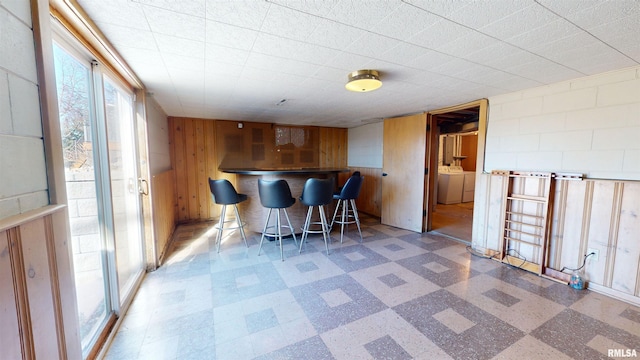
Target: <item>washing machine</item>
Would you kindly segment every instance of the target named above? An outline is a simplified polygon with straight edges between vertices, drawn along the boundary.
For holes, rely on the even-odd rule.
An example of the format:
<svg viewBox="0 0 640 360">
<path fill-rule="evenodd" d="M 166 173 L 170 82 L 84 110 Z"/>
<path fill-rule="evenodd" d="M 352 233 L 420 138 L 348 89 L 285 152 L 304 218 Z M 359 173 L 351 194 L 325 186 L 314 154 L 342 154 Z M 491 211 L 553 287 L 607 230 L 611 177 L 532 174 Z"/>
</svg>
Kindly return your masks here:
<svg viewBox="0 0 640 360">
<path fill-rule="evenodd" d="M 464 182 L 464 173 L 461 167 L 457 166 L 450 166 L 446 169 L 443 167 L 439 167 L 437 198 L 437 202 L 441 204 L 452 204 L 461 203 L 462 199 Z"/>
<path fill-rule="evenodd" d="M 471 171 L 464 171 L 463 173 L 464 177 L 462 193 L 462 203 L 474 201 L 475 183 L 475 172 Z"/>
</svg>

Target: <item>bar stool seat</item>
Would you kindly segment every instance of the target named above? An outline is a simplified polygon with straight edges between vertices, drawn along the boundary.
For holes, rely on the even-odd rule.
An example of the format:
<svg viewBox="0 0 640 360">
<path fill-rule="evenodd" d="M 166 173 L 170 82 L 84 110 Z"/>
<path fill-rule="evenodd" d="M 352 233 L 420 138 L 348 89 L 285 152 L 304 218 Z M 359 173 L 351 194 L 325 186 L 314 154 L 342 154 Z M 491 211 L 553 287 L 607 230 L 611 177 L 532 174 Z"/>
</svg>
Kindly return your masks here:
<svg viewBox="0 0 640 360">
<path fill-rule="evenodd" d="M 282 230 L 283 227 L 288 228 L 297 247 L 297 239 L 286 209 L 290 207 L 295 203 L 296 199 L 292 197 L 289 185 L 285 180 L 268 180 L 258 179 L 258 185 L 259 195 L 262 206 L 269 209 L 268 213 L 262 233 L 258 254 L 260 253 L 263 242 L 265 236 L 270 236 L 279 241 L 281 253 L 281 260 L 284 261 L 282 238 L 283 237 Z M 268 225 L 273 209 L 277 209 L 276 225 Z M 288 225 L 282 225 L 280 215 L 281 210 L 284 212 Z M 268 233 L 267 229 L 273 228 L 273 232 Z"/>
<path fill-rule="evenodd" d="M 360 226 L 360 222 L 355 201 L 359 195 L 364 177 L 354 173 L 346 182 L 339 193 L 335 193 L 332 198 L 339 201 L 335 209 L 330 228 L 333 228 L 334 222 L 341 225 L 340 241 L 342 244 L 345 225 L 356 223 L 360 236 L 360 243 L 363 240 Z M 339 218 L 337 218 L 338 212 L 342 208 L 341 214 Z"/>
<path fill-rule="evenodd" d="M 328 243 L 328 239 L 330 239 L 330 230 L 326 216 L 325 210 L 325 206 L 331 203 L 333 199 L 333 179 L 323 179 L 311 178 L 306 181 L 301 195 L 299 199 L 302 204 L 308 207 L 305 223 L 302 228 L 302 234 L 299 253 L 301 252 L 303 244 L 309 233 L 322 233 L 324 239 L 327 255 L 329 254 Z M 320 221 L 311 222 L 314 207 L 318 208 Z M 311 225 L 315 227 L 320 224 L 320 229 L 311 229 Z"/>
<path fill-rule="evenodd" d="M 237 204 L 248 199 L 247 195 L 237 193 L 232 184 L 226 179 L 213 180 L 209 177 L 209 184 L 213 199 L 216 204 L 222 205 L 221 212 L 218 224 L 213 227 L 218 230 L 216 240 L 217 251 L 219 254 L 223 231 L 225 230 L 240 229 L 241 235 L 247 247 L 248 245 L 244 230 L 245 223 L 241 219 L 240 215 L 238 211 Z M 236 226 L 225 226 L 226 222 L 231 224 L 232 220 L 226 220 L 226 208 L 229 204 L 234 206 Z"/>
</svg>

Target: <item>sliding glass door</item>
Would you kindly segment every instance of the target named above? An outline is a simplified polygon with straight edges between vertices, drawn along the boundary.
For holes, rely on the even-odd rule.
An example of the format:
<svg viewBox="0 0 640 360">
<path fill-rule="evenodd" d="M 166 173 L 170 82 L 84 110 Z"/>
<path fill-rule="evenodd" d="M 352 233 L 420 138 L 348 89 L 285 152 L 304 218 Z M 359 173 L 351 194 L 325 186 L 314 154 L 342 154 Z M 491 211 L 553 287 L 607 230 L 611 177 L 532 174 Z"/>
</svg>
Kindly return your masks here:
<svg viewBox="0 0 640 360">
<path fill-rule="evenodd" d="M 119 313 L 121 308 L 132 296 L 134 286 L 144 271 L 140 197 L 137 172 L 138 168 L 133 93 L 87 54 L 61 37 L 54 42 L 54 55 L 57 91 L 70 223 L 78 310 L 83 350 L 85 358 L 97 340 Z"/>
</svg>

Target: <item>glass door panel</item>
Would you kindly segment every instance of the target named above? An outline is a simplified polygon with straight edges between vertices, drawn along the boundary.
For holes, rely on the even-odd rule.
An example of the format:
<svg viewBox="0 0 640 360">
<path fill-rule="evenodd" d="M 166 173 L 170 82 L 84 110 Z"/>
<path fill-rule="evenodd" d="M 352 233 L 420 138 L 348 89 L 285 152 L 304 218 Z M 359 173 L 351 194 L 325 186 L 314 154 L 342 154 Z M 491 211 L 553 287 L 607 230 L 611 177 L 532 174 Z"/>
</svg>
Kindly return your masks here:
<svg viewBox="0 0 640 360">
<path fill-rule="evenodd" d="M 96 169 L 94 165 L 97 155 L 94 151 L 94 124 L 92 102 L 92 73 L 88 63 L 84 64 L 54 43 L 54 56 L 60 127 L 61 131 L 72 245 L 74 271 L 82 347 L 86 348 L 93 342 L 104 325 L 111 308 L 108 300 L 105 276 L 106 263 L 105 254 L 105 237 L 99 215 L 102 211 L 99 199 L 99 183 Z"/>
<path fill-rule="evenodd" d="M 141 217 L 139 199 L 135 134 L 135 128 L 133 120 L 133 105 L 131 95 L 117 86 L 105 75 L 103 81 L 108 150 L 114 224 L 115 246 L 119 293 L 121 304 L 128 297 L 133 286 L 143 270 L 144 264 L 141 230 Z"/>
</svg>

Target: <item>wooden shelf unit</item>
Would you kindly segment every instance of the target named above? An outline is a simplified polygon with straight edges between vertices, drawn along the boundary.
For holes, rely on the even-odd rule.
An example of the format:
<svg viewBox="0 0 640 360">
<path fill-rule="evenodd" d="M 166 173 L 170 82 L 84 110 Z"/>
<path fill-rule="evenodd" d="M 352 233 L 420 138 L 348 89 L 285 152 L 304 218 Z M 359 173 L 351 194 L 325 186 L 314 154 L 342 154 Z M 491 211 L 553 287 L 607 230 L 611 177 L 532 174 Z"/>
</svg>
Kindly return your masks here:
<svg viewBox="0 0 640 360">
<path fill-rule="evenodd" d="M 551 206 L 551 200 L 553 189 L 553 174 L 548 172 L 504 171 L 494 173 L 508 178 L 506 182 L 505 191 L 503 198 L 503 236 L 500 243 L 499 254 L 494 258 L 504 263 L 519 267 L 539 275 L 543 275 L 548 253 L 548 235 Z"/>
</svg>

